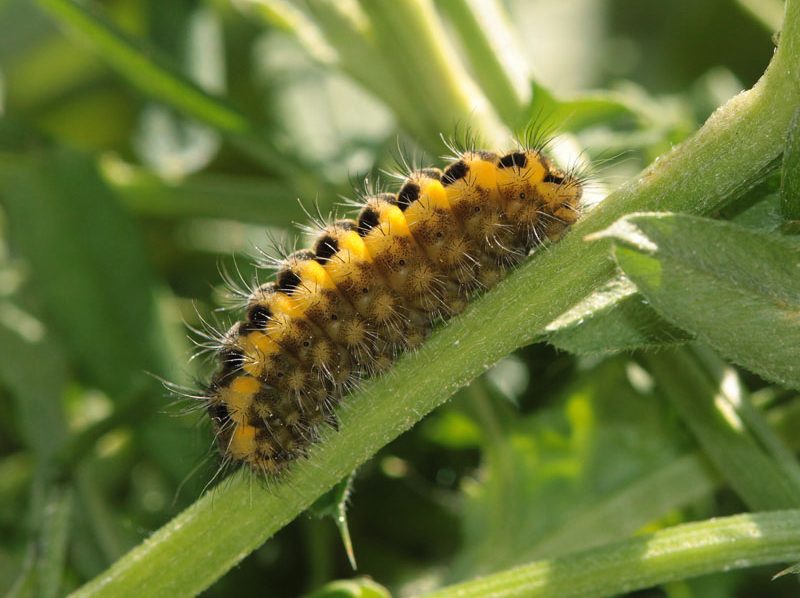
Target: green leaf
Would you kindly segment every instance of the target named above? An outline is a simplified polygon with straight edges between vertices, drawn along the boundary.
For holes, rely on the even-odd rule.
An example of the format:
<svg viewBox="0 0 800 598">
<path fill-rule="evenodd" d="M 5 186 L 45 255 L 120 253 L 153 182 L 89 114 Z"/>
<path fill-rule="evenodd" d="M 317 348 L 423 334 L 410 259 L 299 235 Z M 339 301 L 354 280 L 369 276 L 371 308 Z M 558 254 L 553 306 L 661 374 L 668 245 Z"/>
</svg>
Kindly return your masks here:
<svg viewBox="0 0 800 598">
<path fill-rule="evenodd" d="M 800 203 L 800 107 L 794 115 L 789 128 L 783 159 L 782 167 L 781 190 L 780 188 L 782 214 L 787 221 L 795 227 L 800 226 Z M 794 232 L 799 232 L 796 228 Z"/>
<path fill-rule="evenodd" d="M 646 362 L 654 377 L 656 386 L 676 407 L 685 423 L 694 434 L 709 459 L 746 504 L 753 510 L 768 510 L 800 506 L 800 485 L 794 477 L 786 474 L 775 460 L 762 448 L 747 421 L 748 415 L 742 407 L 748 400 L 739 384 L 734 371 L 720 363 L 713 363 L 696 350 L 681 348 L 647 355 Z"/>
<path fill-rule="evenodd" d="M 732 221 L 739 225 L 751 228 L 758 228 L 768 232 L 779 232 L 786 223 L 785 219 L 782 214 L 781 203 L 781 199 L 779 193 L 774 193 L 763 197 L 754 205 L 743 211 L 735 216 Z"/>
<path fill-rule="evenodd" d="M 663 467 L 676 457 L 675 438 L 680 430 L 665 424 L 669 418 L 664 405 L 656 403 L 631 385 L 628 370 L 631 362 L 621 356 L 588 371 L 568 386 L 560 400 L 551 406 L 524 417 L 499 396 L 487 393 L 488 386 L 479 382 L 469 389 L 467 408 L 484 432 L 480 481 L 471 483 L 465 496 L 462 553 L 452 567 L 451 580 L 498 570 L 541 555 L 540 542 L 552 543 L 586 509 L 615 495 L 653 470 Z M 592 535 L 599 529 L 588 521 L 581 536 L 568 532 L 557 546 L 561 553 L 624 537 L 624 528 L 601 528 L 598 536 Z M 651 522 L 653 498 L 639 494 L 626 504 L 625 516 L 631 520 Z M 695 494 L 684 484 L 677 484 L 665 493 L 661 500 L 680 502 Z"/>
<path fill-rule="evenodd" d="M 24 338 L 16 331 L 10 330 L 0 323 L 0 381 L 10 392 L 13 399 L 18 420 L 18 426 L 27 445 L 39 459 L 46 459 L 53 456 L 59 449 L 67 436 L 62 404 L 62 398 L 67 375 L 65 357 L 59 344 L 48 331 L 40 338 Z"/>
<path fill-rule="evenodd" d="M 203 168 L 214 158 L 220 148 L 220 134 L 209 126 L 181 116 L 164 104 L 148 103 L 141 112 L 133 139 L 133 147 L 142 162 L 166 177 L 177 179 Z M 192 81 L 208 92 L 224 93 L 225 89 L 225 77 L 224 66 L 225 58 L 221 27 L 217 14 L 207 8 L 200 8 L 193 11 L 182 25 L 171 30 L 172 42 L 177 38 L 182 44 L 184 69 Z"/>
<path fill-rule="evenodd" d="M 36 568 L 38 597 L 47 598 L 63 595 L 59 591 L 67 555 L 67 551 L 73 506 L 73 492 L 70 487 L 54 484 L 49 490 L 44 507 L 39 540 L 40 552 Z"/>
<path fill-rule="evenodd" d="M 710 497 L 721 483 L 721 479 L 702 455 L 697 453 L 684 455 L 668 463 L 643 470 L 641 474 L 607 495 L 601 496 L 575 513 L 559 526 L 521 553 L 520 559 L 552 558 L 616 541 L 632 536 L 647 526 L 651 526 L 674 516 L 675 511 L 691 506 L 701 500 Z"/>
<path fill-rule="evenodd" d="M 612 238 L 615 242 L 614 253 L 618 264 L 649 302 L 662 316 L 716 349 L 726 357 L 764 377 L 795 388 L 800 388 L 800 362 L 797 358 L 797 348 L 800 344 L 800 245 L 787 238 L 722 222 L 679 214 L 635 214 L 624 218 L 593 238 Z"/>
<path fill-rule="evenodd" d="M 227 132 L 242 134 L 248 132 L 251 128 L 245 117 L 223 100 L 208 93 L 181 75 L 164 57 L 159 55 L 151 48 L 146 49 L 129 38 L 100 14 L 71 0 L 38 0 L 39 6 L 58 21 L 92 46 L 106 60 L 133 84 L 152 97 L 163 101 L 178 108 L 197 119 Z"/>
<path fill-rule="evenodd" d="M 62 447 L 68 433 L 62 404 L 67 372 L 65 358 L 61 346 L 40 320 L 4 297 L 0 302 L 0 391 L 8 391 L 14 407 L 10 415 L 15 416 L 23 440 L 36 460 L 27 501 L 29 537 L 26 556 L 10 594 L 17 597 L 31 595 L 49 597 L 58 595 L 65 564 L 73 504 L 72 488 L 69 483 L 55 481 L 53 458 Z M 24 278 L 15 265 L 7 263 L 4 239 L 0 238 L 0 262 L 5 274 L 12 273 Z M 24 304 L 31 302 L 23 291 L 12 284 L 0 290 L 0 294 L 7 294 Z"/>
<path fill-rule="evenodd" d="M 793 496 L 800 497 L 800 464 L 796 455 L 797 445 L 793 435 L 781 435 L 780 429 L 769 421 L 762 409 L 767 403 L 756 404 L 755 400 L 740 381 L 734 369 L 724 362 L 710 349 L 700 346 L 695 346 L 691 349 L 699 356 L 698 364 L 722 382 L 721 387 L 727 400 L 749 432 L 766 454 L 772 458 L 781 476 L 791 488 Z M 786 404 L 787 409 L 792 405 L 791 401 Z"/>
<path fill-rule="evenodd" d="M 608 282 L 614 274 L 606 252 L 596 244 L 584 242 L 585 236 L 608 227 L 626 213 L 664 209 L 708 215 L 748 188 L 783 150 L 785 130 L 800 97 L 800 6 L 790 2 L 782 41 L 768 70 L 752 90 L 739 95 L 715 113 L 699 132 L 585 215 L 563 240 L 519 266 L 506 280 L 471 304 L 465 312 L 435 332 L 419 350 L 405 356 L 384 376 L 365 382 L 361 389 L 345 398 L 349 408 L 341 410 L 341 426 L 337 433 L 325 433 L 306 461 L 298 462 L 277 485 L 261 488 L 244 472 L 235 475 L 195 503 L 102 574 L 79 590 L 77 596 L 135 594 L 144 586 L 155 593 L 201 592 L 365 460 L 501 357 L 542 335 L 547 324 Z M 713 165 L 715 176 L 709 176 L 709 165 Z"/>
<path fill-rule="evenodd" d="M 665 320 L 654 311 L 637 291 L 635 285 L 622 276 L 611 281 L 547 326 L 548 342 L 561 349 L 577 354 L 592 354 L 625 351 L 681 343 L 691 340 L 691 336 Z"/>
<path fill-rule="evenodd" d="M 11 284 L 3 290 L 8 293 L 8 298 L 0 298 L 0 388 L 8 392 L 14 407 L 13 412 L 23 442 L 36 458 L 38 467 L 50 460 L 62 446 L 67 437 L 67 427 L 63 406 L 63 397 L 67 379 L 67 359 L 62 345 L 54 334 L 46 328 L 39 314 L 29 313 L 29 306 L 38 302 L 38 297 L 29 297 L 24 286 L 25 276 L 22 265 L 7 259 L 8 250 L 4 239 L 0 236 L 0 272 L 19 281 L 19 286 Z"/>
<path fill-rule="evenodd" d="M 545 87 L 537 83 L 533 83 L 533 100 L 526 120 L 535 122 L 544 117 L 547 122 L 554 123 L 560 129 L 567 131 L 576 132 L 596 124 L 605 124 L 618 119 L 641 119 L 641 112 L 622 94 L 606 91 L 597 91 L 584 93 L 568 98 L 558 98 Z"/>
<path fill-rule="evenodd" d="M 781 177 L 782 155 L 771 161 L 757 178 L 752 181 L 750 187 L 738 197 L 720 210 L 715 215 L 717 219 L 737 221 L 744 216 L 744 221 L 739 223 L 748 226 L 753 226 L 764 228 L 763 224 L 759 225 L 748 222 L 749 218 L 744 215 L 749 211 L 757 208 L 763 203 L 769 201 L 770 197 L 779 194 L 781 183 Z"/>
<path fill-rule="evenodd" d="M 68 435 L 62 407 L 62 395 L 66 377 L 64 357 L 58 344 L 49 334 L 34 339 L 21 337 L 18 332 L 0 325 L 0 381 L 10 390 L 23 438 L 36 458 L 36 467 L 31 486 L 31 496 L 27 502 L 30 534 L 26 559 L 10 595 L 57 596 L 62 576 L 70 525 L 69 518 L 72 511 L 72 488 L 52 482 L 53 471 L 52 460 Z"/>
<path fill-rule="evenodd" d="M 118 399 L 152 383 L 144 371 L 164 372 L 162 333 L 152 292 L 151 274 L 135 225 L 100 179 L 91 158 L 71 151 L 57 149 L 18 166 L 2 187 L 9 218 L 12 244 L 28 263 L 50 319 L 92 383 L 105 390 Z"/>
<path fill-rule="evenodd" d="M 274 227 L 286 226 L 302 217 L 302 211 L 291 190 L 285 185 L 271 179 L 211 173 L 200 173 L 182 178 L 178 181 L 166 180 L 146 169 L 129 164 L 109 156 L 104 156 L 99 165 L 104 180 L 113 190 L 125 207 L 137 215 L 175 220 L 206 217 L 236 220 L 249 223 L 270 225 Z M 327 196 L 320 198 L 321 209 L 326 210 L 331 206 Z"/>
<path fill-rule="evenodd" d="M 170 60 L 155 49 L 129 37 L 97 10 L 70 0 L 37 0 L 38 6 L 80 41 L 86 43 L 100 58 L 104 60 L 134 86 L 153 99 L 163 102 L 186 115 L 226 133 L 232 143 L 262 164 L 284 175 L 301 173 L 299 166 L 272 146 L 257 125 L 249 121 L 247 117 L 223 98 L 208 92 L 182 74 Z"/>
</svg>

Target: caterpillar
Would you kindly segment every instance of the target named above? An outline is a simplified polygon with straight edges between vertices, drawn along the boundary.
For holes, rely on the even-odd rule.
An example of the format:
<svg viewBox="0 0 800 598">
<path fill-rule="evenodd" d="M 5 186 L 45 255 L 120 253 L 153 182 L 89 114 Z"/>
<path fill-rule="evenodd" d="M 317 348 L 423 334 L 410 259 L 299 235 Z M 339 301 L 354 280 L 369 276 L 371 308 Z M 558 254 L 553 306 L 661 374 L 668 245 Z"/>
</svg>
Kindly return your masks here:
<svg viewBox="0 0 800 598">
<path fill-rule="evenodd" d="M 474 150 L 458 151 L 445 168 L 422 168 L 406 174 L 397 192 L 363 193 L 354 219 L 318 219 L 309 229 L 316 235 L 309 248 L 271 259 L 275 279 L 242 293 L 247 315 L 216 339 L 215 347 L 217 366 L 203 396 L 224 464 L 246 464 L 269 477 L 279 474 L 309 451 L 325 425 L 337 426 L 336 406 L 362 380 L 382 373 L 398 356 L 419 346 L 437 323 L 457 315 L 475 295 L 495 285 L 508 271 L 542 243 L 558 239 L 579 216 L 583 185 L 582 176 L 558 168 L 544 153 L 544 148 L 521 145 L 509 154 Z"/>
</svg>

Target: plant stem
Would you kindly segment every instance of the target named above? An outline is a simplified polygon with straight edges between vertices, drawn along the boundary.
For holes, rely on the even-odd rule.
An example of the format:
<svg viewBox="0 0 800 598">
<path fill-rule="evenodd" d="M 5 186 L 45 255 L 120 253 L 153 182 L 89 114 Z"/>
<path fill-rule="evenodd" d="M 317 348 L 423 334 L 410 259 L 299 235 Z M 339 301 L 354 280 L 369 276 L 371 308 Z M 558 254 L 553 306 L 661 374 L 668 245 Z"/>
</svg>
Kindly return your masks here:
<svg viewBox="0 0 800 598">
<path fill-rule="evenodd" d="M 562 241 L 534 256 L 492 291 L 475 300 L 464 313 L 434 333 L 421 349 L 402 358 L 388 374 L 367 382 L 345 400 L 340 411 L 340 431 L 327 431 L 307 460 L 298 463 L 282 479 L 270 485 L 260 484 L 246 471 L 238 472 L 213 492 L 208 493 L 106 571 L 78 591 L 77 595 L 139 595 L 143 586 L 152 594 L 192 594 L 203 590 L 311 504 L 320 495 L 504 355 L 542 336 L 547 324 L 610 280 L 615 273 L 604 242 L 585 243 L 585 236 L 604 229 L 620 217 L 631 212 L 663 210 L 709 215 L 738 193 L 746 191 L 782 150 L 791 117 L 800 100 L 800 0 L 788 0 L 781 44 L 764 76 L 751 91 L 740 94 L 716 112 L 698 133 L 666 155 L 584 217 Z"/>
<path fill-rule="evenodd" d="M 650 535 L 635 538 L 566 557 L 536 562 L 496 574 L 446 588 L 430 594 L 429 598 L 462 598 L 492 596 L 498 598 L 549 596 L 570 597 L 593 597 L 610 596 L 650 587 L 678 579 L 684 579 L 716 572 L 768 564 L 789 562 L 800 558 L 800 510 L 789 510 L 735 516 L 676 526 Z"/>
<path fill-rule="evenodd" d="M 788 132 L 782 167 L 781 186 L 780 190 L 781 196 L 781 211 L 783 216 L 792 227 L 791 232 L 797 233 L 800 229 L 800 190 L 800 107 L 797 107 Z"/>
<path fill-rule="evenodd" d="M 507 139 L 507 133 L 499 122 L 487 100 L 469 76 L 455 51 L 448 42 L 445 30 L 431 0 L 367 0 L 360 3 L 373 24 L 376 45 L 400 82 L 404 92 L 412 98 L 418 111 L 426 116 L 428 131 L 426 148 L 438 142 L 439 133 L 446 131 L 467 132 L 488 147 L 500 147 Z"/>
<path fill-rule="evenodd" d="M 515 33 L 509 25 L 505 8 L 496 0 L 444 0 L 438 4 L 446 14 L 461 38 L 462 45 L 480 87 L 485 93 L 508 128 L 513 131 L 521 124 L 520 119 L 531 100 L 532 90 L 529 70 L 522 51 L 516 42 Z"/>
<path fill-rule="evenodd" d="M 358 5 L 352 5 L 332 0 L 311 0 L 306 4 L 314 16 L 314 20 L 338 53 L 341 69 L 387 105 L 395 115 L 403 129 L 414 138 L 425 138 L 429 131 L 423 115 L 403 88 L 396 72 L 380 53 L 371 21 L 362 12 L 358 11 Z"/>
</svg>

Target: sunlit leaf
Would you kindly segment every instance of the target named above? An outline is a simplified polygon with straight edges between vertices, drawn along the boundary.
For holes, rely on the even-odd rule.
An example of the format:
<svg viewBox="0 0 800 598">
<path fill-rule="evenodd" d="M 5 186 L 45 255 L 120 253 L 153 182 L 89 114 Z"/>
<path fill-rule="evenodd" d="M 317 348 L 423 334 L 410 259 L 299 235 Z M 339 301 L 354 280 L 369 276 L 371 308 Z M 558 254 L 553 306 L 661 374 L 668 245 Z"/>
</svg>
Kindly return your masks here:
<svg viewBox="0 0 800 598">
<path fill-rule="evenodd" d="M 615 243 L 614 253 L 619 265 L 653 307 L 665 318 L 715 348 L 726 357 L 767 378 L 800 389 L 800 361 L 797 357 L 797 348 L 800 344 L 800 244 L 784 237 L 727 223 L 679 214 L 640 214 L 626 217 L 595 238 L 612 238 Z"/>
<path fill-rule="evenodd" d="M 50 318 L 91 382 L 117 397 L 126 396 L 147 381 L 145 371 L 163 372 L 161 333 L 153 296 L 150 270 L 133 223 L 100 179 L 91 158 L 64 149 L 21 164 L 2 188 L 10 220 L 13 246 L 29 264 Z"/>
<path fill-rule="evenodd" d="M 686 342 L 691 336 L 665 320 L 649 307 L 646 300 L 637 292 L 635 285 L 623 277 L 611 281 L 548 326 L 548 341 L 557 347 L 576 354 L 592 354 L 633 350 Z"/>
</svg>

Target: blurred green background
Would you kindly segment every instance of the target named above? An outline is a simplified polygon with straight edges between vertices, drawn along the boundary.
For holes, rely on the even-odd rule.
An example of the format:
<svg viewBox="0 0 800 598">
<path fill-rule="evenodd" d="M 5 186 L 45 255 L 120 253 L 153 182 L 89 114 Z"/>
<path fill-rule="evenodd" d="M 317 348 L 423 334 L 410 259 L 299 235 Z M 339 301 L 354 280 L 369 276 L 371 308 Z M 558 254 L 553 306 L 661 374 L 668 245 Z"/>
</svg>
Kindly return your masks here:
<svg viewBox="0 0 800 598">
<path fill-rule="evenodd" d="M 426 165 L 448 151 L 438 137 L 470 124 L 462 111 L 433 110 L 411 85 L 398 85 L 403 97 L 388 93 L 399 81 L 370 70 L 357 38 L 337 38 L 333 15 L 353 8 L 331 9 L 328 3 L 121 0 L 96 3 L 109 22 L 172 73 L 180 73 L 213 101 L 193 112 L 136 80 L 137 64 L 125 70 L 111 53 L 58 26 L 58 1 L 0 0 L 0 413 L 0 589 L 26 594 L 31 574 L 43 562 L 64 574 L 41 594 L 58 595 L 92 578 L 198 497 L 217 467 L 208 424 L 163 388 L 158 377 L 191 387 L 208 375 L 212 364 L 192 356 L 185 325 L 230 321 L 220 269 L 249 281 L 255 249 L 273 238 L 302 243 L 291 223 L 307 220 L 298 199 L 327 211 L 365 177 L 396 168 L 401 151 Z M 705 472 L 691 488 L 653 487 L 662 494 L 629 499 L 613 518 L 598 519 L 594 535 L 570 536 L 569 522 L 689 456 L 695 445 L 669 403 L 659 396 L 634 353 L 577 358 L 541 343 L 510 356 L 407 434 L 383 449 L 355 477 L 348 515 L 358 569 L 401 595 L 678 522 L 741 511 L 740 499 Z M 517 0 L 502 3 L 515 66 L 507 71 L 523 82 L 512 108 L 490 100 L 504 129 L 520 129 L 536 114 L 554 118 L 593 167 L 593 192 L 613 189 L 693 131 L 723 102 L 755 82 L 772 56 L 782 3 L 762 1 Z M 211 588 L 208 595 L 259 594 L 294 596 L 352 574 L 333 520 L 306 515 L 295 521 Z M 766 583 L 773 571 L 756 570 L 672 584 L 637 596 L 796 596 L 799 588 L 791 577 Z M 482 93 L 492 95 L 470 59 L 458 2 L 442 0 L 434 5 L 453 63 L 462 62 Z M 781 403 L 787 394 L 745 373 L 741 383 L 766 405 Z M 39 559 L 51 546 L 58 554 Z"/>
</svg>

